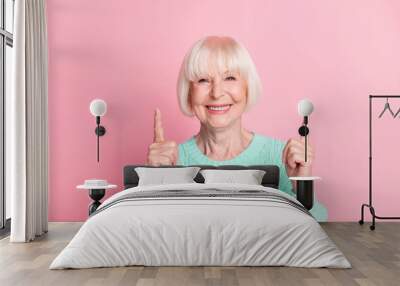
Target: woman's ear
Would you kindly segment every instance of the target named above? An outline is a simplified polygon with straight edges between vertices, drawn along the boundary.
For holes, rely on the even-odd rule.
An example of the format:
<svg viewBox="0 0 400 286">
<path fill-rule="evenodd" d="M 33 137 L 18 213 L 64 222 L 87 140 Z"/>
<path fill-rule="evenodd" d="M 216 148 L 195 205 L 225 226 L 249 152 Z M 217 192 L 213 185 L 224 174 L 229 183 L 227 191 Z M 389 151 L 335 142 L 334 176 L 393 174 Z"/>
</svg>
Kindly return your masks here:
<svg viewBox="0 0 400 286">
<path fill-rule="evenodd" d="M 244 93 L 245 101 L 246 99 L 246 104 L 248 103 L 249 99 L 249 88 L 247 82 L 245 82 L 245 86 L 243 87 L 242 92 Z"/>
<path fill-rule="evenodd" d="M 191 113 L 192 117 L 194 114 L 192 105 L 191 96 L 191 87 L 190 85 L 188 92 L 187 100 L 187 104 L 188 108 Z"/>
<path fill-rule="evenodd" d="M 194 109 L 193 111 L 192 105 L 190 99 L 188 99 L 188 104 L 189 112 L 191 113 L 191 117 L 192 116 L 196 115 L 194 113 Z"/>
</svg>

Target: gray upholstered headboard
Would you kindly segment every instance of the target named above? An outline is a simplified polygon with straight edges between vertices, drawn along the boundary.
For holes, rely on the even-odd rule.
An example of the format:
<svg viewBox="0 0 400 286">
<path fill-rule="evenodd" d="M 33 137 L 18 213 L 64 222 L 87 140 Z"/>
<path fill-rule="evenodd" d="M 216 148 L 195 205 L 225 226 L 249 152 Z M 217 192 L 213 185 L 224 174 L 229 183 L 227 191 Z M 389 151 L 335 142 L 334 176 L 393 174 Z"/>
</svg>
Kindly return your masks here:
<svg viewBox="0 0 400 286">
<path fill-rule="evenodd" d="M 250 165 L 248 166 L 232 165 L 214 166 L 206 165 L 193 165 L 201 168 L 202 169 L 223 169 L 230 170 L 251 169 L 255 169 L 267 171 L 263 178 L 262 183 L 263 186 L 270 187 L 278 189 L 279 183 L 279 167 L 275 165 Z M 137 167 L 150 167 L 152 166 L 138 165 L 128 165 L 124 167 L 124 189 L 135 187 L 138 185 L 139 178 L 137 174 L 134 169 Z M 194 180 L 199 183 L 204 183 L 204 179 L 200 173 L 198 173 Z M 165 168 L 174 168 L 185 167 L 187 166 L 162 166 Z"/>
</svg>

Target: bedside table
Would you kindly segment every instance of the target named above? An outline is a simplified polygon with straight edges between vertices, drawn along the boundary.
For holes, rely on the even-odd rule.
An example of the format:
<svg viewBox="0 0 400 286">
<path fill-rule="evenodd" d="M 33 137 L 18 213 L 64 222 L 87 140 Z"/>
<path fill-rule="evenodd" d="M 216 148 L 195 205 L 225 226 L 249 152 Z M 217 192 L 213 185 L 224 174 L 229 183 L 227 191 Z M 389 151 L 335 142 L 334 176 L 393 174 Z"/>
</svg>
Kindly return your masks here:
<svg viewBox="0 0 400 286">
<path fill-rule="evenodd" d="M 113 189 L 117 187 L 117 185 L 112 184 L 108 184 L 107 181 L 103 180 L 85 180 L 85 184 L 81 185 L 79 185 L 75 188 L 80 189 L 85 189 L 89 191 L 89 196 L 93 201 L 89 206 L 88 210 L 89 216 L 94 212 L 97 210 L 97 209 L 101 204 L 100 200 L 104 197 L 106 190 Z"/>
<path fill-rule="evenodd" d="M 314 202 L 314 191 L 313 184 L 315 180 L 317 180 L 321 179 L 320 177 L 312 176 L 302 176 L 304 177 L 298 176 L 300 177 L 289 177 L 290 180 L 296 181 L 296 199 L 303 204 L 303 205 L 307 210 L 311 210 L 313 206 Z"/>
</svg>

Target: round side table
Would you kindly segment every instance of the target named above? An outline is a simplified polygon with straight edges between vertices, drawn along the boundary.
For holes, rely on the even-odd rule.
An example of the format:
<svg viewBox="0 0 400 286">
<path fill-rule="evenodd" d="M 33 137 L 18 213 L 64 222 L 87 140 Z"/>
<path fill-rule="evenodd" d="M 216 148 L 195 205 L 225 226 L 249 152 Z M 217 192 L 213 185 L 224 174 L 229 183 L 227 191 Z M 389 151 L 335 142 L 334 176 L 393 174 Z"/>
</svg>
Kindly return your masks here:
<svg viewBox="0 0 400 286">
<path fill-rule="evenodd" d="M 113 189 L 117 187 L 117 185 L 114 185 L 110 184 L 106 186 L 97 186 L 79 185 L 78 184 L 77 189 L 85 189 L 89 191 L 89 196 L 93 201 L 89 206 L 88 210 L 89 216 L 94 212 L 97 210 L 97 209 L 101 204 L 100 200 L 104 197 L 106 190 L 111 189 Z"/>
</svg>

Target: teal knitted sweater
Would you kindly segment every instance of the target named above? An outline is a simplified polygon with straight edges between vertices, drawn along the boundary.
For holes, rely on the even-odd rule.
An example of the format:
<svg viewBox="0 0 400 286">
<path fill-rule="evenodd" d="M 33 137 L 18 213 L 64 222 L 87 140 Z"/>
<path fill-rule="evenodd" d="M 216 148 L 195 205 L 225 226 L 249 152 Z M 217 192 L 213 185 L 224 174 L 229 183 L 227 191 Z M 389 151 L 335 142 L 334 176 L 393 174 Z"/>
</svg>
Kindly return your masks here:
<svg viewBox="0 0 400 286">
<path fill-rule="evenodd" d="M 218 161 L 210 159 L 200 151 L 193 136 L 190 139 L 179 145 L 179 159 L 177 163 L 180 165 L 211 165 L 215 166 L 224 165 L 278 165 L 280 172 L 279 189 L 284 192 L 294 197 L 295 195 L 292 189 L 292 185 L 287 175 L 286 170 L 281 158 L 283 149 L 286 143 L 282 141 L 258 134 L 254 134 L 253 138 L 247 148 L 234 158 L 228 160 Z M 327 221 L 327 209 L 315 199 L 314 205 L 310 212 L 319 221 Z M 316 197 L 316 193 L 314 193 L 314 197 Z"/>
</svg>

